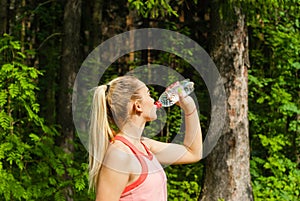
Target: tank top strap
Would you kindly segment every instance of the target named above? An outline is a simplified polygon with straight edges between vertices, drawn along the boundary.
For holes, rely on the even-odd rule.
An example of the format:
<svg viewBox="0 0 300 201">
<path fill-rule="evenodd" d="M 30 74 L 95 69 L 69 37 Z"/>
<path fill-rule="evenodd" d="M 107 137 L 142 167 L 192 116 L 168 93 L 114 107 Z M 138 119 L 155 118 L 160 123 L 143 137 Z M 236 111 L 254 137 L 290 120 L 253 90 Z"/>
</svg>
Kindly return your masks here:
<svg viewBox="0 0 300 201">
<path fill-rule="evenodd" d="M 139 161 L 141 165 L 142 169 L 142 171 L 138 179 L 131 184 L 125 187 L 123 193 L 125 193 L 133 189 L 143 183 L 147 177 L 148 173 L 148 167 L 146 162 L 142 156 L 148 157 L 146 155 L 141 152 L 130 142 L 125 138 L 121 136 L 116 136 L 115 135 L 114 140 L 118 140 L 120 141 L 130 148 L 133 153 Z M 143 144 L 147 152 L 149 151 L 145 145 Z"/>
<path fill-rule="evenodd" d="M 130 148 L 133 153 L 140 156 L 143 156 L 149 159 L 150 160 L 154 159 L 153 158 L 153 155 L 147 146 L 141 141 L 141 143 L 146 151 L 148 153 L 146 154 L 145 154 L 136 148 L 132 143 L 122 136 L 118 136 L 120 135 L 114 137 L 114 140 L 118 140 L 121 141 Z"/>
</svg>

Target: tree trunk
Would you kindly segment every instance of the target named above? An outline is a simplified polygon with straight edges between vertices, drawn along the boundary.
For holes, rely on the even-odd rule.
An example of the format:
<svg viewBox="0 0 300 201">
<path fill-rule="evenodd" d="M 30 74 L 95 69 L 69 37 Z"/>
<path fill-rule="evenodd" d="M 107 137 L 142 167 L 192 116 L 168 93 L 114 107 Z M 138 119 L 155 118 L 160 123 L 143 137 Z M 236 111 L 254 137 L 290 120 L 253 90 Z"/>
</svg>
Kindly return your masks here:
<svg viewBox="0 0 300 201">
<path fill-rule="evenodd" d="M 60 143 L 66 153 L 72 154 L 74 151 L 73 142 L 75 130 L 73 123 L 72 114 L 72 90 L 76 74 L 76 72 L 80 65 L 80 34 L 81 12 L 81 0 L 67 0 L 65 7 L 64 14 L 64 31 L 62 51 L 62 59 L 60 71 L 60 84 L 59 82 L 60 89 L 59 91 L 57 112 L 58 116 L 58 123 L 62 126 L 61 131 L 62 138 Z M 65 190 L 66 201 L 74 200 L 72 198 L 73 192 L 71 186 Z M 68 175 L 66 175 L 66 179 L 68 179 Z"/>
<path fill-rule="evenodd" d="M 224 80 L 224 84 L 227 96 L 227 107 L 226 122 L 222 134 L 215 148 L 208 156 L 205 160 L 205 176 L 202 191 L 199 200 L 204 201 L 216 201 L 220 200 L 231 201 L 246 201 L 253 200 L 250 173 L 250 163 L 249 165 L 250 156 L 248 123 L 248 119 L 247 115 L 248 111 L 248 81 L 247 68 L 249 65 L 248 44 L 248 40 L 245 21 L 245 17 L 240 8 L 227 1 L 220 1 L 216 0 L 211 3 L 212 12 L 211 13 L 211 24 L 210 53 Z"/>
<path fill-rule="evenodd" d="M 5 32 L 6 34 L 8 30 L 7 29 L 7 13 L 8 15 L 7 11 L 8 7 L 7 0 L 1 0 L 0 3 L 0 36 L 2 36 Z"/>
<path fill-rule="evenodd" d="M 91 37 L 93 47 L 91 48 L 93 49 L 99 45 L 102 41 L 102 32 L 101 32 L 103 27 L 101 25 L 103 22 L 103 6 L 104 0 L 95 0 L 93 3 L 92 7 L 93 9 L 92 16 L 92 20 L 91 25 L 92 23 L 92 28 L 91 32 L 92 38 Z"/>
</svg>

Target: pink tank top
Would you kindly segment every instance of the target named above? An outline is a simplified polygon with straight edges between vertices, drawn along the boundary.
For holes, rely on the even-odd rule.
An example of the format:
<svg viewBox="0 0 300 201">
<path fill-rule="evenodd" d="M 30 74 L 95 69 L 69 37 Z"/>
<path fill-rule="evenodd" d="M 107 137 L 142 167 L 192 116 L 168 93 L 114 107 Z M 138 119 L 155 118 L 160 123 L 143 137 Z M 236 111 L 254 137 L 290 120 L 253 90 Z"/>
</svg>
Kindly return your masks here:
<svg viewBox="0 0 300 201">
<path fill-rule="evenodd" d="M 130 185 L 126 186 L 121 196 L 120 201 L 167 201 L 167 187 L 166 185 L 167 181 L 165 173 L 161 165 L 156 158 L 150 151 L 147 146 L 142 143 L 144 147 L 147 152 L 147 155 L 139 151 L 135 146 L 122 136 L 116 136 L 114 140 L 119 140 L 129 147 L 139 161 L 142 167 L 142 172 L 137 180 Z"/>
</svg>

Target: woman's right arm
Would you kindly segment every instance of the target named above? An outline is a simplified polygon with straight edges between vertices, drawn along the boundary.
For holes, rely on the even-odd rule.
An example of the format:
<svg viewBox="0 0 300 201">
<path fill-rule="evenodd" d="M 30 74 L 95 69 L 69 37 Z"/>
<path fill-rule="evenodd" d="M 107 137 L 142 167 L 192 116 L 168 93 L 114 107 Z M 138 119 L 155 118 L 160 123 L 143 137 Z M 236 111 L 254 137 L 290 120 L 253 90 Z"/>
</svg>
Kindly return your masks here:
<svg viewBox="0 0 300 201">
<path fill-rule="evenodd" d="M 128 182 L 129 176 L 129 174 L 122 173 L 118 171 L 109 168 L 105 166 L 104 165 L 101 169 L 99 183 L 97 187 L 96 194 L 96 201 L 119 201 L 122 193 L 124 189 Z"/>
<path fill-rule="evenodd" d="M 130 168 L 131 160 L 129 154 L 119 149 L 114 146 L 109 148 L 106 154 L 105 159 L 102 165 L 99 176 L 98 184 L 96 188 L 96 201 L 119 201 L 122 193 L 128 183 L 130 175 Z"/>
</svg>

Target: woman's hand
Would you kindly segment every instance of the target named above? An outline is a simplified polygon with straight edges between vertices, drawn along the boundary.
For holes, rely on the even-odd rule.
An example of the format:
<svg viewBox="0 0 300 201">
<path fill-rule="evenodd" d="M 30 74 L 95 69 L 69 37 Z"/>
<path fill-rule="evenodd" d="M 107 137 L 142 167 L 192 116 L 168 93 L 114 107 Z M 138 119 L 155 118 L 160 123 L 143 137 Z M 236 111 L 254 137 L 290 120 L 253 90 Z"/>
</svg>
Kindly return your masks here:
<svg viewBox="0 0 300 201">
<path fill-rule="evenodd" d="M 196 106 L 194 101 L 192 97 L 188 96 L 184 97 L 180 94 L 179 95 L 179 101 L 175 104 L 179 106 L 184 110 L 185 114 L 189 114 L 191 113 L 195 110 Z"/>
</svg>

